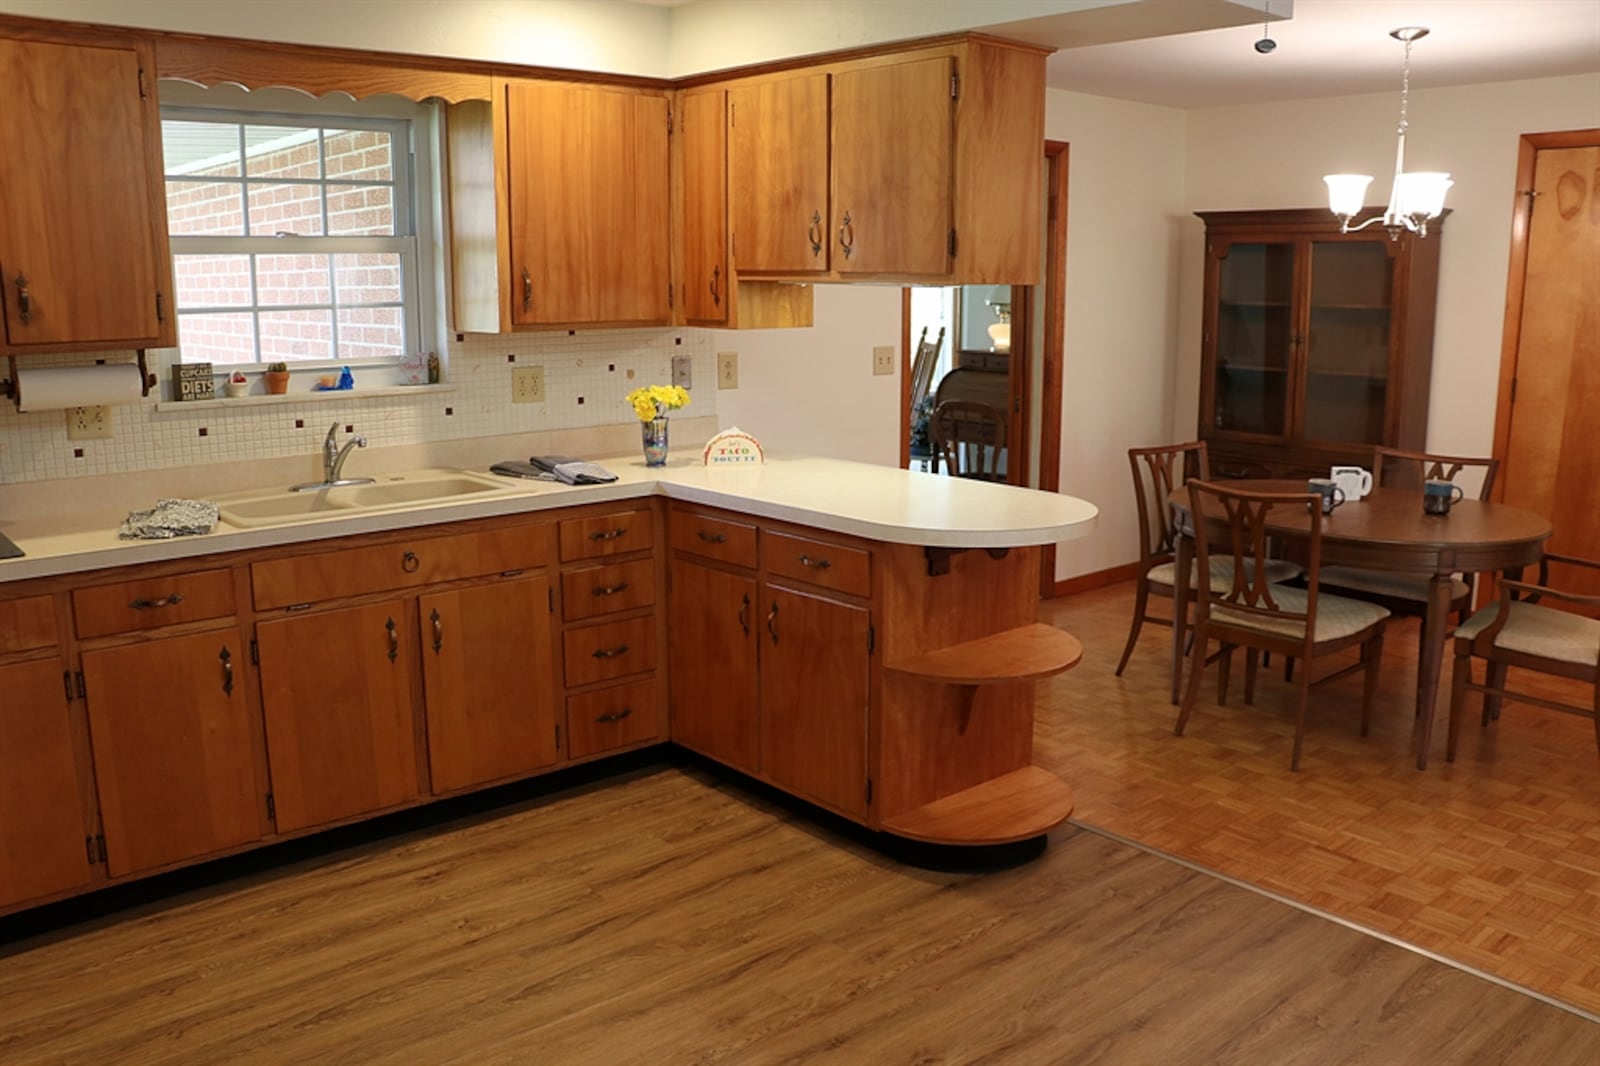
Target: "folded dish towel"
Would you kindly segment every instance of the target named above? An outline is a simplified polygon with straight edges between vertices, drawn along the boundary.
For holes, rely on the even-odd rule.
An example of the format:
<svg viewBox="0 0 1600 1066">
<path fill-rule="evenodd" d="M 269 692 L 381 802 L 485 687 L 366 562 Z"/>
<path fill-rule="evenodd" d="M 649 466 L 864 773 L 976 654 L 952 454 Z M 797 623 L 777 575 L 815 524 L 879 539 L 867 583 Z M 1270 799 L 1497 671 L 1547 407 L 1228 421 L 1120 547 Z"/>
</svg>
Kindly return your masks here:
<svg viewBox="0 0 1600 1066">
<path fill-rule="evenodd" d="M 160 499 L 152 510 L 131 512 L 117 534 L 122 539 L 168 539 L 183 536 L 206 534 L 214 529 L 218 519 L 218 505 L 208 501 L 180 499 Z"/>
</svg>

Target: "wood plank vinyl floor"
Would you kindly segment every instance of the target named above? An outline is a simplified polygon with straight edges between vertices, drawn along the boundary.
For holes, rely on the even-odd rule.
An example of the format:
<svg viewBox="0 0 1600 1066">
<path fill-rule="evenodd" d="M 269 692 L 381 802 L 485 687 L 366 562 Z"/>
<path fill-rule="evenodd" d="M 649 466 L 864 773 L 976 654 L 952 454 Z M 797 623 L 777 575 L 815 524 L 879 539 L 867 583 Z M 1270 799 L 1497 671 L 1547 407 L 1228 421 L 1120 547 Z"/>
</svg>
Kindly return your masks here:
<svg viewBox="0 0 1600 1066">
<path fill-rule="evenodd" d="M 1061 826 L 1041 859 L 998 873 L 935 873 L 902 865 L 699 768 L 663 766 L 234 881 L 5 949 L 0 955 L 0 1063 L 537 1063 L 545 1066 L 704 1063 L 1320 1064 L 1600 1062 L 1600 1024 L 1082 828 Z"/>
</svg>

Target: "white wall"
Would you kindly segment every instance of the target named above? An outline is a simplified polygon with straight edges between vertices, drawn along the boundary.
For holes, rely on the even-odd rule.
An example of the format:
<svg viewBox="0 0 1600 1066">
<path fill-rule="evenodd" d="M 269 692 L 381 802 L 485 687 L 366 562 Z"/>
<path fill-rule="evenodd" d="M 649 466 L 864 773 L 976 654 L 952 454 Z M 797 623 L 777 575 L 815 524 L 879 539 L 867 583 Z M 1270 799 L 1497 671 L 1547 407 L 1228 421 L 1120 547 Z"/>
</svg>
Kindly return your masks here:
<svg viewBox="0 0 1600 1066">
<path fill-rule="evenodd" d="M 1450 171 L 1455 183 L 1446 202 L 1452 210 L 1439 237 L 1441 259 L 1427 446 L 1431 450 L 1459 454 L 1488 454 L 1492 447 L 1518 146 L 1520 134 L 1600 126 L 1600 74 L 1411 92 L 1407 147 L 1407 169 Z M 1322 174 L 1351 171 L 1376 175 L 1367 200 L 1381 203 L 1389 194 L 1398 106 L 1396 93 L 1189 111 L 1180 342 L 1180 397 L 1171 438 L 1192 438 L 1196 428 L 1204 228 L 1188 211 L 1320 206 L 1326 203 Z"/>
</svg>

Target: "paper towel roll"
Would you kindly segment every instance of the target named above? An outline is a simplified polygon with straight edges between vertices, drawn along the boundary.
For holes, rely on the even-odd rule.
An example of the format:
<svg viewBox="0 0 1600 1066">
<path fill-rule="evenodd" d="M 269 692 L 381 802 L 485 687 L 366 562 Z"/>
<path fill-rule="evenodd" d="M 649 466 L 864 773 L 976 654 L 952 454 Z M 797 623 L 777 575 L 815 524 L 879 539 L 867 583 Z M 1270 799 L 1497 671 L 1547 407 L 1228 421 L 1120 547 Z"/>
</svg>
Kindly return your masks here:
<svg viewBox="0 0 1600 1066">
<path fill-rule="evenodd" d="M 107 364 L 91 366 L 26 368 L 19 366 L 16 373 L 20 410 L 24 412 L 62 409 L 71 407 L 139 402 L 143 393 L 140 368 L 134 364 Z"/>
</svg>

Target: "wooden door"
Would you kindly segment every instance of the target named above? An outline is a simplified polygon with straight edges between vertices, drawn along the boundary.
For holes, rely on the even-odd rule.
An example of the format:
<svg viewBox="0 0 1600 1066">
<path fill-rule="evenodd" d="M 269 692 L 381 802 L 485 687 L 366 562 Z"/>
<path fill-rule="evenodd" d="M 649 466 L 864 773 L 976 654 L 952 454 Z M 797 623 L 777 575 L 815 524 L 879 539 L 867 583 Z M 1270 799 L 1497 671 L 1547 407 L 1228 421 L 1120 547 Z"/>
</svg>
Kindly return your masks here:
<svg viewBox="0 0 1600 1066">
<path fill-rule="evenodd" d="M 1499 480 L 1504 502 L 1549 517 L 1554 528 L 1548 550 L 1600 560 L 1600 525 L 1594 521 L 1600 482 L 1600 449 L 1594 441 L 1594 417 L 1600 409 L 1600 142 L 1584 146 L 1540 149 L 1534 162 L 1532 207 L 1527 229 L 1526 258 L 1519 313 L 1507 316 L 1519 327 L 1509 390 L 1502 384 L 1502 408 L 1510 407 L 1503 448 L 1504 467 Z M 1600 578 L 1565 569 L 1556 576 L 1562 586 L 1590 594 L 1600 593 Z"/>
<path fill-rule="evenodd" d="M 419 794 L 411 681 L 415 644 L 406 625 L 406 602 L 394 600 L 370 605 L 262 622 L 257 627 L 263 707 L 278 830 L 285 831 L 324 824 L 401 804 Z"/>
<path fill-rule="evenodd" d="M 6 103 L 0 114 L 0 274 L 4 281 L 5 349 L 22 351 L 34 346 L 127 341 L 129 346 L 173 343 L 173 332 L 158 319 L 158 300 L 167 289 L 165 214 L 162 206 L 153 69 L 143 70 L 139 51 L 132 48 L 0 39 L 0 70 L 4 70 Z"/>
<path fill-rule="evenodd" d="M 682 161 L 683 228 L 682 297 L 686 320 L 693 323 L 726 324 L 728 317 L 730 287 L 727 256 L 727 154 L 726 91 L 716 90 L 683 93 L 680 99 L 677 130 Z"/>
<path fill-rule="evenodd" d="M 0 667 L 0 784 L 0 907 L 84 886 L 90 879 L 91 866 L 86 846 L 87 830 L 83 818 L 67 700 L 60 660 L 49 659 Z"/>
<path fill-rule="evenodd" d="M 760 599 L 760 689 L 762 773 L 777 785 L 854 817 L 865 816 L 869 651 L 869 610 L 808 592 L 767 584 Z"/>
<path fill-rule="evenodd" d="M 228 628 L 83 653 L 82 662 L 96 779 L 103 821 L 108 873 L 113 877 L 200 856 L 259 839 L 266 797 L 259 778 L 250 704 L 246 696 L 248 663 L 236 631 Z"/>
<path fill-rule="evenodd" d="M 670 687 L 671 735 L 675 742 L 752 774 L 759 769 L 757 665 L 757 586 L 754 579 L 676 558 L 671 569 L 670 624 L 671 658 Z"/>
<path fill-rule="evenodd" d="M 524 775 L 558 761 L 556 733 L 557 701 L 553 668 L 549 579 L 541 575 L 422 596 L 419 601 L 426 716 L 432 791 L 442 793 L 488 782 Z"/>
<path fill-rule="evenodd" d="M 563 323 L 666 323 L 670 317 L 668 103 L 663 93 L 556 82 L 513 81 L 506 84 L 510 251 L 509 294 L 513 323 L 528 325 Z"/>
<path fill-rule="evenodd" d="M 841 273 L 887 273 L 936 277 L 950 274 L 953 224 L 954 59 L 946 56 L 851 70 L 834 75 L 832 110 L 833 181 L 831 238 L 833 267 Z"/>
<path fill-rule="evenodd" d="M 779 77 L 729 91 L 729 198 L 734 266 L 742 274 L 798 274 L 826 272 L 829 266 L 828 205 L 829 130 L 828 119 L 829 79 L 825 72 L 796 77 Z"/>
</svg>

